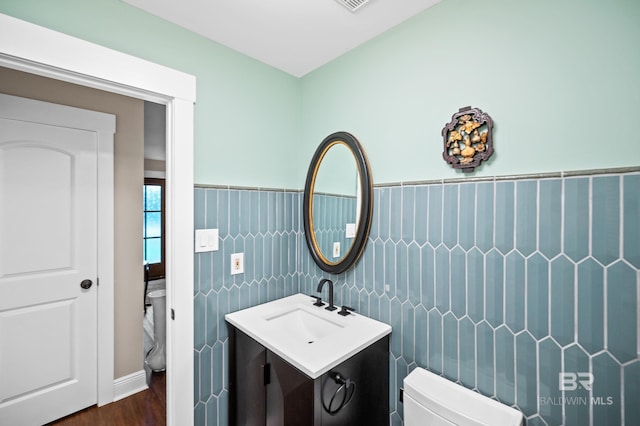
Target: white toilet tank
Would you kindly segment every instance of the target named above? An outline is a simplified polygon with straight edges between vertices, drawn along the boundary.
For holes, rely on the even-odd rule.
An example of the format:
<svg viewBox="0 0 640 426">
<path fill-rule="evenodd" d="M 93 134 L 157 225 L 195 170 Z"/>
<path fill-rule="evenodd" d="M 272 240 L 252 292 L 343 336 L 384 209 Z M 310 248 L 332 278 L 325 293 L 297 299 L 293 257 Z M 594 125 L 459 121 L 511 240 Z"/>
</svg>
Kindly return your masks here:
<svg viewBox="0 0 640 426">
<path fill-rule="evenodd" d="M 520 426 L 524 423 L 522 413 L 515 409 L 464 387 L 421 368 L 415 368 L 404 380 L 404 393 L 403 397 L 404 421 L 405 426 Z"/>
</svg>

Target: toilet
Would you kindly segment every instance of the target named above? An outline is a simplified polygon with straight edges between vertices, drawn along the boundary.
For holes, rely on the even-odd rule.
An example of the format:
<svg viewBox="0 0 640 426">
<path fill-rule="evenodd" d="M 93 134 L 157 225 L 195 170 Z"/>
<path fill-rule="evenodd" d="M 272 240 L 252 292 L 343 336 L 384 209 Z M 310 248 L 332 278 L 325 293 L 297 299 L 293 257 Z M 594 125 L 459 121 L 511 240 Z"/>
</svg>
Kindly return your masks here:
<svg viewBox="0 0 640 426">
<path fill-rule="evenodd" d="M 404 380 L 404 392 L 403 396 L 404 426 L 523 426 L 523 416 L 520 411 L 489 398 L 421 368 L 415 368 Z"/>
</svg>

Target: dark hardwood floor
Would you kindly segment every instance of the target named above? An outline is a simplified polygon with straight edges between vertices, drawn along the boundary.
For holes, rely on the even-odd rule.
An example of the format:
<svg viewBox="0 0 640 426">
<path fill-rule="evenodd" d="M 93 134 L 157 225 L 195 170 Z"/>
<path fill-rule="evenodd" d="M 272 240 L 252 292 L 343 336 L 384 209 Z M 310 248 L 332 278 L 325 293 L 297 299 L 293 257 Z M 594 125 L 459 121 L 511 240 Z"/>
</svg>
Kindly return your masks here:
<svg viewBox="0 0 640 426">
<path fill-rule="evenodd" d="M 135 394 L 123 399 L 101 407 L 93 406 L 49 424 L 57 426 L 136 426 L 140 425 L 153 426 L 166 425 L 166 377 L 164 373 L 152 373 L 150 382 L 149 389 Z"/>
</svg>

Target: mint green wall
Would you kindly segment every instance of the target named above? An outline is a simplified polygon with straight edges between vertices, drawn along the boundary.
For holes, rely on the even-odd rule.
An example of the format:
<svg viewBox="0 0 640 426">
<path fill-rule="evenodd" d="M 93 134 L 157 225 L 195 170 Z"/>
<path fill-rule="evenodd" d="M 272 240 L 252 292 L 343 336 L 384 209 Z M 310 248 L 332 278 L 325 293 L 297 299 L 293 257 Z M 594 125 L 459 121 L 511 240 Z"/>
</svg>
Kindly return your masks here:
<svg viewBox="0 0 640 426">
<path fill-rule="evenodd" d="M 282 72 L 142 11 L 118 0 L 24 0 L 16 1 L 0 0 L 0 12 L 126 53 L 195 75 L 197 79 L 197 99 L 195 111 L 195 183 L 202 184 L 244 185 L 281 188 L 302 188 L 305 181 L 299 182 L 291 171 L 291 163 L 296 161 L 295 153 L 299 131 L 299 80 Z"/>
<path fill-rule="evenodd" d="M 303 78 L 301 92 L 302 163 L 308 162 L 315 148 L 325 135 L 338 130 L 350 131 L 359 138 L 369 156 L 375 183 L 462 177 L 443 161 L 441 130 L 458 108 L 471 105 L 489 113 L 495 121 L 493 158 L 472 175 L 477 176 L 515 174 L 640 165 L 636 131 L 630 127 L 640 102 L 640 2 L 633 0 L 445 0 L 428 10 Z"/>
<path fill-rule="evenodd" d="M 312 152 L 328 134 L 342 129 L 357 135 L 369 156 L 375 183 L 461 177 L 442 160 L 441 130 L 458 108 L 469 105 L 481 108 L 495 119 L 495 155 L 472 175 L 477 176 L 530 173 L 639 165 L 640 157 L 634 146 L 633 114 L 640 101 L 639 1 L 633 0 L 445 0 L 412 19 L 299 80 L 117 0 L 28 0 L 14 1 L 0 0 L 1 12 L 195 75 L 197 79 L 197 103 L 195 113 L 195 183 L 302 189 Z"/>
</svg>

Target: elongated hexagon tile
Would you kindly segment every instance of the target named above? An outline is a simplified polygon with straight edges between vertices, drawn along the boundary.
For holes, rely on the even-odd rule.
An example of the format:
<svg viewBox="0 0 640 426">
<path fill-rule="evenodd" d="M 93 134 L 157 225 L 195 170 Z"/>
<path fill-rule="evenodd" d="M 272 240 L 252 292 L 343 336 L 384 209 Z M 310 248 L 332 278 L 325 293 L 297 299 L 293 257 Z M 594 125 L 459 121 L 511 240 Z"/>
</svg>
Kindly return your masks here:
<svg viewBox="0 0 640 426">
<path fill-rule="evenodd" d="M 505 258 L 505 322 L 513 332 L 517 332 L 523 330 L 525 326 L 525 261 L 522 255 L 516 251 L 512 251 Z"/>
<path fill-rule="evenodd" d="M 442 316 L 435 308 L 429 311 L 428 320 L 428 327 L 429 333 L 428 342 L 429 346 L 428 369 L 436 373 L 441 374 L 443 371 L 443 349 L 442 344 L 443 322 Z"/>
<path fill-rule="evenodd" d="M 640 360 L 636 360 L 636 361 L 625 366 L 623 370 L 624 384 L 624 417 L 631 424 L 640 423 L 640 404 L 637 403 L 640 401 Z"/>
<path fill-rule="evenodd" d="M 608 350 L 622 363 L 637 358 L 638 348 L 637 332 L 638 310 L 638 297 L 637 290 L 638 286 L 637 271 L 624 262 L 620 261 L 607 268 L 607 341 Z"/>
<path fill-rule="evenodd" d="M 558 179 L 551 179 L 547 180 L 541 180 L 539 184 L 539 213 L 538 218 L 539 226 L 538 231 L 539 251 L 550 259 L 556 256 L 561 252 L 562 190 L 562 181 Z"/>
<path fill-rule="evenodd" d="M 550 323 L 551 335 L 562 345 L 567 345 L 574 341 L 574 322 L 575 304 L 574 300 L 575 280 L 574 272 L 575 266 L 566 256 L 561 256 L 551 262 L 550 314 Z"/>
<path fill-rule="evenodd" d="M 421 299 L 421 249 L 414 241 L 407 247 L 408 273 L 407 271 L 408 289 L 408 299 L 415 304 L 420 303 Z"/>
<path fill-rule="evenodd" d="M 501 253 L 505 254 L 512 250 L 514 246 L 515 214 L 515 182 L 497 182 L 495 188 L 495 246 Z"/>
<path fill-rule="evenodd" d="M 218 328 L 218 340 L 222 341 L 228 337 L 228 329 L 223 316 L 230 312 L 229 309 L 229 294 L 228 290 L 223 288 L 218 294 L 218 316 L 216 319 L 218 323 L 217 330 Z"/>
<path fill-rule="evenodd" d="M 536 339 L 541 339 L 549 334 L 549 323 L 548 319 L 549 301 L 549 290 L 548 261 L 538 253 L 527 259 L 527 289 L 526 294 L 527 316 L 527 329 Z"/>
<path fill-rule="evenodd" d="M 378 235 L 383 241 L 388 239 L 390 236 L 390 224 L 391 192 L 391 188 L 379 188 L 377 193 L 378 207 L 378 218 L 379 222 L 378 227 Z"/>
<path fill-rule="evenodd" d="M 408 248 L 404 241 L 399 241 L 396 246 L 396 265 L 395 270 L 396 274 L 395 281 L 395 287 L 396 295 L 402 303 L 408 299 L 408 270 L 415 267 L 415 265 L 409 265 L 408 260 Z"/>
<path fill-rule="evenodd" d="M 485 313 L 486 319 L 493 327 L 497 327 L 503 323 L 504 319 L 503 301 L 504 295 L 504 257 L 495 249 L 488 252 L 485 257 Z"/>
<path fill-rule="evenodd" d="M 414 315 L 415 327 L 415 362 L 421 367 L 426 368 L 428 363 L 428 312 L 422 305 L 418 305 L 415 309 Z"/>
<path fill-rule="evenodd" d="M 619 258 L 620 214 L 620 178 L 617 176 L 599 176 L 593 178 L 592 185 L 592 211 L 591 244 L 593 256 L 605 266 Z"/>
<path fill-rule="evenodd" d="M 468 388 L 473 389 L 476 385 L 476 355 L 475 357 L 476 350 L 475 327 L 474 323 L 467 317 L 465 317 L 459 320 L 458 346 L 459 354 L 459 381 Z"/>
<path fill-rule="evenodd" d="M 194 299 L 194 348 L 197 350 L 201 350 L 206 343 L 206 296 L 198 292 Z"/>
<path fill-rule="evenodd" d="M 475 202 L 476 184 L 474 183 L 464 183 L 459 185 L 459 201 L 458 236 L 458 244 L 467 251 L 474 246 L 475 238 L 475 225 L 476 215 L 477 215 Z"/>
<path fill-rule="evenodd" d="M 589 255 L 589 251 L 590 225 L 589 206 L 589 199 L 590 195 L 589 190 L 589 178 L 582 177 L 578 178 L 569 178 L 564 180 L 564 253 L 571 259 L 577 262 Z"/>
<path fill-rule="evenodd" d="M 398 356 L 402 356 L 402 305 L 398 299 L 394 297 L 390 302 L 390 312 L 389 323 L 393 329 L 398 331 L 398 333 L 391 333 L 391 351 Z"/>
<path fill-rule="evenodd" d="M 212 396 L 206 404 L 206 426 L 216 426 L 221 423 L 218 423 L 218 397 Z M 194 424 L 199 424 L 198 422 Z"/>
<path fill-rule="evenodd" d="M 516 369 L 517 373 L 516 386 L 517 395 L 516 399 L 518 407 L 528 416 L 536 414 L 538 401 L 537 396 L 538 387 L 537 374 L 537 359 L 536 340 L 527 331 L 516 336 Z"/>
<path fill-rule="evenodd" d="M 224 368 L 224 348 L 222 342 L 216 342 L 212 349 L 211 354 L 211 363 L 212 376 L 211 391 L 213 395 L 219 395 L 223 388 Z"/>
<path fill-rule="evenodd" d="M 516 403 L 515 392 L 515 352 L 514 335 L 507 327 L 502 326 L 495 330 L 495 367 L 496 395 L 498 400 L 508 405 L 512 405 Z"/>
<path fill-rule="evenodd" d="M 416 224 L 415 215 L 415 186 L 405 186 L 401 188 L 402 194 L 402 215 L 391 217 L 401 217 L 402 219 L 400 223 L 402 227 L 401 237 L 400 239 L 404 241 L 409 242 L 414 240 L 415 224 Z M 399 222 L 396 219 L 395 222 Z"/>
<path fill-rule="evenodd" d="M 482 320 L 485 316 L 484 308 L 485 300 L 485 290 L 484 255 L 476 248 L 474 248 L 467 253 L 467 295 L 466 299 L 467 305 L 467 315 L 476 323 Z"/>
<path fill-rule="evenodd" d="M 442 228 L 443 236 L 443 242 L 448 248 L 452 248 L 457 244 L 458 236 L 458 215 L 459 211 L 458 206 L 458 193 L 459 185 L 454 184 L 452 185 L 444 185 L 443 208 Z"/>
<path fill-rule="evenodd" d="M 516 247 L 523 255 L 528 256 L 536 250 L 537 237 L 537 181 L 524 180 L 517 182 L 516 193 L 516 221 L 515 234 Z"/>
<path fill-rule="evenodd" d="M 562 351 L 559 345 L 550 338 L 546 338 L 538 343 L 539 381 L 539 413 L 549 425 L 561 425 L 563 422 L 563 405 L 556 402 L 561 401 L 562 395 L 559 385 L 559 375 L 562 371 Z"/>
<path fill-rule="evenodd" d="M 574 380 L 578 379 L 576 374 L 581 373 L 583 377 L 588 377 L 585 373 L 591 373 L 590 368 L 590 359 L 588 354 L 578 345 L 574 344 L 563 349 L 563 368 L 562 366 L 563 379 L 561 384 L 559 376 L 559 389 L 562 386 L 563 397 L 572 403 L 563 404 L 565 412 L 565 424 L 570 425 L 585 425 L 589 424 L 590 415 L 589 412 L 589 405 L 590 391 L 583 386 L 578 387 Z M 566 381 L 564 378 L 566 374 Z"/>
<path fill-rule="evenodd" d="M 392 241 L 397 242 L 402 240 L 402 232 L 403 220 L 397 220 L 397 218 L 403 218 L 402 199 L 403 188 L 399 186 L 390 187 L 390 206 L 389 219 L 390 225 L 389 236 Z"/>
<path fill-rule="evenodd" d="M 194 420 L 195 424 L 200 425 L 205 425 L 206 423 L 206 404 L 205 404 L 201 402 L 197 402 L 195 405 L 194 410 Z"/>
<path fill-rule="evenodd" d="M 421 302 L 428 310 L 435 306 L 435 252 L 431 246 L 427 244 L 421 248 L 421 263 L 422 267 L 421 274 Z"/>
<path fill-rule="evenodd" d="M 450 275 L 451 271 L 450 264 L 449 251 L 444 245 L 440 245 L 436 250 L 435 257 L 436 262 L 435 275 L 435 306 L 443 313 L 449 310 L 450 306 Z"/>
<path fill-rule="evenodd" d="M 458 380 L 458 321 L 452 313 L 448 311 L 443 318 L 443 374 L 451 380 L 456 381 Z"/>
<path fill-rule="evenodd" d="M 384 279 L 385 284 L 391 288 L 391 291 L 395 292 L 396 286 L 396 244 L 390 240 L 385 241 L 384 258 L 384 266 L 385 270 Z"/>
<path fill-rule="evenodd" d="M 209 399 L 212 394 L 212 356 L 211 347 L 206 344 L 200 352 L 199 363 L 200 361 L 200 394 L 199 399 L 201 402 L 205 402 Z"/>
<path fill-rule="evenodd" d="M 212 261 L 213 256 L 211 252 L 201 253 L 198 255 L 199 263 L 199 269 L 198 273 L 199 279 L 199 291 L 203 294 L 208 294 L 213 287 L 213 280 Z"/>
<path fill-rule="evenodd" d="M 604 298 L 604 270 L 595 260 L 589 258 L 578 265 L 578 323 L 578 341 L 589 353 L 593 354 L 598 352 L 604 348 L 604 306 L 603 302 Z"/>
<path fill-rule="evenodd" d="M 216 320 L 218 316 L 218 296 L 216 292 L 212 291 L 206 297 L 205 315 L 207 319 L 205 326 L 206 328 L 206 332 L 205 343 L 212 345 L 217 340 L 218 332 L 218 321 Z M 198 311 L 197 315 L 202 315 Z M 195 303 L 194 308 L 195 310 Z"/>
<path fill-rule="evenodd" d="M 429 187 L 425 185 L 420 185 L 415 188 L 414 211 L 414 232 L 415 236 L 414 239 L 417 244 L 421 246 L 427 242 L 428 217 L 428 195 Z"/>
<path fill-rule="evenodd" d="M 640 188 L 640 174 L 624 175 L 623 182 L 624 187 L 623 206 L 623 222 L 624 226 L 623 233 L 623 251 L 625 259 L 636 268 L 640 268 L 640 220 L 637 219 L 640 217 L 640 191 L 637 190 Z"/>
<path fill-rule="evenodd" d="M 622 424 L 621 413 L 622 403 L 621 396 L 621 367 L 609 353 L 605 352 L 593 357 L 592 361 L 593 369 L 592 398 L 590 402 L 592 407 L 594 425 L 615 425 Z"/>
<path fill-rule="evenodd" d="M 193 353 L 194 373 L 195 381 L 194 379 L 193 398 L 193 402 L 195 406 L 200 400 L 200 351 L 194 349 Z"/>
<path fill-rule="evenodd" d="M 494 247 L 494 186 L 494 182 L 482 182 L 477 184 L 476 191 L 477 195 L 476 206 L 476 212 L 475 212 L 477 224 L 475 231 L 475 245 L 485 253 Z"/>
<path fill-rule="evenodd" d="M 477 363 L 477 388 L 480 393 L 488 396 L 492 396 L 496 394 L 494 386 L 494 331 L 485 320 L 476 325 L 476 341 Z"/>
<path fill-rule="evenodd" d="M 236 190 L 230 190 L 228 194 L 229 222 L 228 221 L 229 231 L 229 235 L 234 236 L 240 234 L 240 191 Z"/>
<path fill-rule="evenodd" d="M 375 279 L 374 288 L 378 295 L 384 294 L 385 288 L 385 273 L 384 269 L 385 263 L 379 259 L 384 259 L 384 254 L 385 248 L 384 244 L 380 239 L 376 239 L 374 243 L 374 251 L 376 259 L 374 277 Z"/>
<path fill-rule="evenodd" d="M 450 258 L 450 308 L 457 318 L 460 318 L 465 315 L 466 305 L 467 300 L 466 295 L 466 256 L 463 250 L 458 245 L 451 251 Z"/>
<path fill-rule="evenodd" d="M 228 390 L 224 390 L 218 398 L 218 414 L 217 425 L 225 425 L 229 424 L 228 415 L 228 410 L 225 408 L 229 406 L 229 399 Z M 223 409 L 220 407 L 226 407 Z"/>
<path fill-rule="evenodd" d="M 401 308 L 402 318 L 402 355 L 405 360 L 410 361 L 414 361 L 415 345 L 415 340 L 414 333 L 415 329 L 414 316 L 414 308 L 410 302 L 403 303 Z"/>
<path fill-rule="evenodd" d="M 439 185 L 434 185 L 429 188 L 428 209 L 428 213 L 429 217 L 428 222 L 428 240 L 434 247 L 442 242 L 442 220 L 443 186 Z"/>
</svg>

